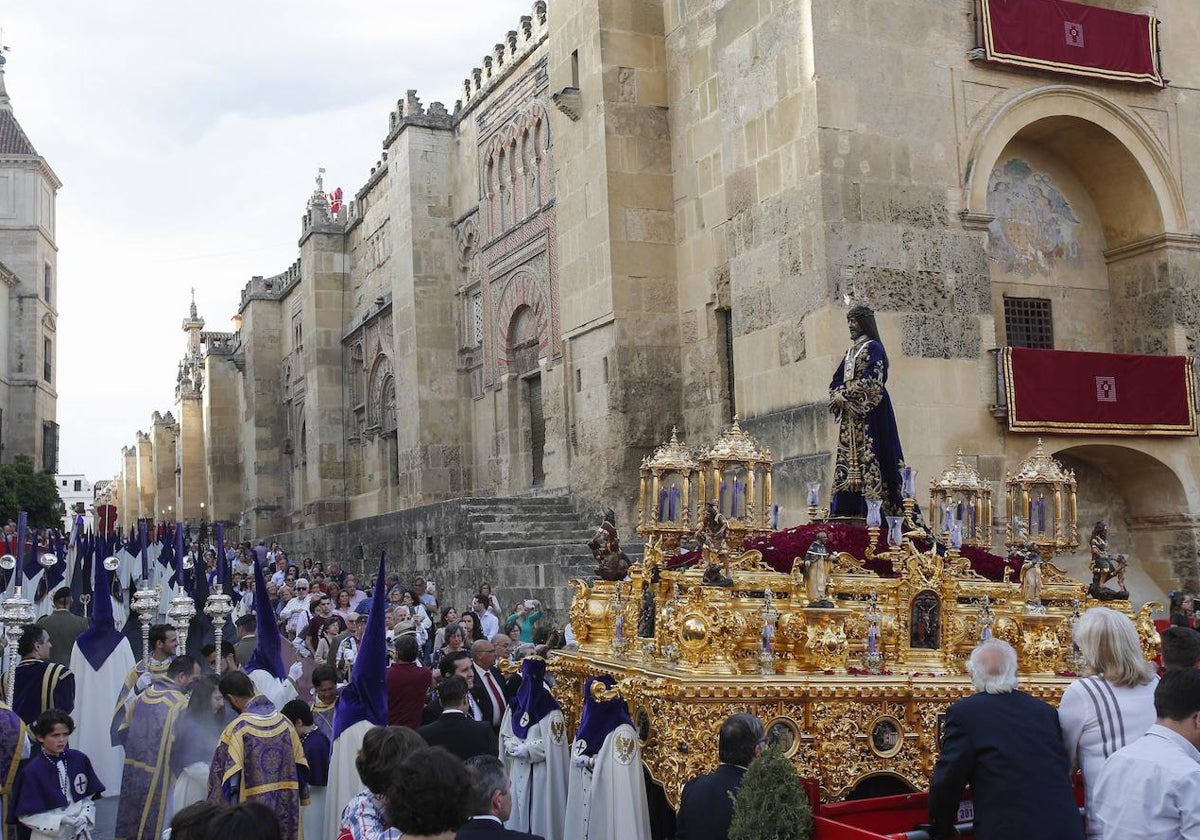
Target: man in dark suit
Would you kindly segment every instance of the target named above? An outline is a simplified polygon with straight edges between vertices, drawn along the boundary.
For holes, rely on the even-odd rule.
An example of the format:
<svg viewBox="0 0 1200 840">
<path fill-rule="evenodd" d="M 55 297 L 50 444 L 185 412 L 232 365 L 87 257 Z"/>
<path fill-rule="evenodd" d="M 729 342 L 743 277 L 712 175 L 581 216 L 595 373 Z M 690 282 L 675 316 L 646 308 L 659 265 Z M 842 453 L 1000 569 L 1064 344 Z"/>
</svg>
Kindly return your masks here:
<svg viewBox="0 0 1200 840">
<path fill-rule="evenodd" d="M 473 817 L 456 832 L 455 840 L 544 840 L 540 835 L 506 829 L 503 824 L 510 816 L 512 808 L 511 782 L 505 772 L 504 764 L 495 755 L 479 755 L 466 760 L 466 766 L 470 780 L 470 801 Z"/>
<path fill-rule="evenodd" d="M 443 711 L 437 721 L 421 727 L 418 732 L 430 746 L 441 746 L 464 760 L 476 755 L 497 755 L 497 741 L 488 723 L 472 720 L 468 714 L 468 690 L 466 682 L 462 677 L 455 675 L 443 679 L 439 684 L 437 691 Z"/>
<path fill-rule="evenodd" d="M 70 587 L 61 587 L 53 593 L 53 611 L 37 621 L 48 633 L 52 644 L 49 660 L 65 667 L 69 667 L 75 640 L 89 625 L 88 619 L 71 613 L 72 599 Z"/>
<path fill-rule="evenodd" d="M 682 793 L 675 834 L 676 840 L 726 840 L 733 812 L 733 798 L 740 788 L 748 765 L 761 750 L 765 742 L 763 726 L 757 717 L 747 712 L 730 716 L 722 725 L 719 734 L 718 752 L 720 764 L 713 772 L 693 779 L 686 784 Z"/>
<path fill-rule="evenodd" d="M 474 684 L 476 674 L 471 659 L 466 651 L 458 651 L 444 656 L 439 660 L 437 669 L 441 679 L 456 675 L 462 677 L 468 686 L 468 715 L 472 720 L 479 721 L 484 720 L 482 712 L 470 691 Z M 421 724 L 426 725 L 439 719 L 443 710 L 436 692 L 434 696 L 421 712 Z"/>
<path fill-rule="evenodd" d="M 947 710 L 940 754 L 930 785 L 929 808 L 934 838 L 955 837 L 954 822 L 965 785 L 971 784 L 974 809 L 974 837 L 978 840 L 1017 838 L 1024 840 L 1084 840 L 1083 825 L 1069 777 L 1070 765 L 1063 743 L 1057 712 L 1053 707 L 1017 689 L 1017 653 L 1008 643 L 992 638 L 975 647 L 966 664 L 977 693 L 955 703 Z"/>
<path fill-rule="evenodd" d="M 474 665 L 474 680 L 470 692 L 480 710 L 483 720 L 491 725 L 494 733 L 498 734 L 509 696 L 505 692 L 505 677 L 496 666 L 496 648 L 492 640 L 480 639 L 472 644 L 471 655 Z"/>
</svg>

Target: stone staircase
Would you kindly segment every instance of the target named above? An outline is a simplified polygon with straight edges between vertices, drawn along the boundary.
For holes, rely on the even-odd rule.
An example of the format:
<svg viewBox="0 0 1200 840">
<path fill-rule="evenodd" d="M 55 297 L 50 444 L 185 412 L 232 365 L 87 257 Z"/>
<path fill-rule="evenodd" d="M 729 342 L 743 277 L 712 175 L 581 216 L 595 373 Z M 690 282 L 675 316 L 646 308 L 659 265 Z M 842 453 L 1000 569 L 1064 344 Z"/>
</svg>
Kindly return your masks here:
<svg viewBox="0 0 1200 840">
<path fill-rule="evenodd" d="M 594 532 L 595 526 L 585 521 L 572 505 L 570 497 L 564 496 L 534 496 L 502 497 L 491 499 L 473 499 L 462 503 L 468 521 L 474 529 L 480 544 L 486 551 L 497 551 L 518 548 L 570 545 L 579 546 L 584 554 L 591 555 L 585 545 Z"/>
<path fill-rule="evenodd" d="M 546 595 L 542 599 L 547 606 L 563 601 L 565 581 L 573 577 L 591 578 L 594 570 L 594 560 L 586 544 L 596 528 L 579 513 L 567 495 L 530 495 L 523 496 L 465 499 L 461 504 L 470 528 L 474 531 L 478 545 L 486 555 L 486 565 L 495 569 L 499 575 L 524 589 Z"/>
</svg>

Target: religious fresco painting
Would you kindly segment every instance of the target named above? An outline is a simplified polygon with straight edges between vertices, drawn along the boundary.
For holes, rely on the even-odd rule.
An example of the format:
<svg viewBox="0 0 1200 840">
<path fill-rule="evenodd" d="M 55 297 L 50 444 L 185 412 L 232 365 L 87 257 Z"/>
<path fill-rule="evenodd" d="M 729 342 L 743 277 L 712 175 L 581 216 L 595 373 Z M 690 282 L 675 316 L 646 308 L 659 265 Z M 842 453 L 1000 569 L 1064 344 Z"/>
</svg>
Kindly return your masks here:
<svg viewBox="0 0 1200 840">
<path fill-rule="evenodd" d="M 1047 275 L 1058 265 L 1077 267 L 1081 264 L 1080 248 L 1076 234 L 1080 222 L 1066 198 L 1054 184 L 1049 174 L 1035 170 L 1024 159 L 1012 158 L 992 171 L 988 189 L 988 212 L 995 217 L 988 227 L 989 235 L 988 251 L 990 258 L 999 263 L 1010 273 L 1028 277 L 1036 274 Z"/>
</svg>

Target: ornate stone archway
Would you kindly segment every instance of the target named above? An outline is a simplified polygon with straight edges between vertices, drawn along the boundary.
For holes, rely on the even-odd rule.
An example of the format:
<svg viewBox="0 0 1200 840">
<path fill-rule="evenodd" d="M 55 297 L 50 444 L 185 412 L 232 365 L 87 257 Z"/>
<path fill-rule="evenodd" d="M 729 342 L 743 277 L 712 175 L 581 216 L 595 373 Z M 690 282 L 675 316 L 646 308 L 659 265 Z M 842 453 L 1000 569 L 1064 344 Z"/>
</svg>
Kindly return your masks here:
<svg viewBox="0 0 1200 840">
<path fill-rule="evenodd" d="M 509 279 L 497 303 L 495 323 L 502 332 L 495 344 L 498 350 L 496 361 L 498 375 L 502 377 L 508 373 L 525 372 L 517 362 L 516 353 L 524 351 L 513 344 L 513 326 L 519 327 L 523 334 L 515 338 L 523 345 L 531 336 L 536 335 L 537 342 L 535 360 L 545 357 L 549 347 L 548 324 L 548 309 L 542 287 L 529 271 L 517 271 Z M 520 324 L 514 320 L 524 309 Z"/>
<path fill-rule="evenodd" d="M 387 354 L 380 353 L 372 367 L 368 382 L 366 414 L 367 432 L 384 435 L 396 431 L 397 425 L 395 406 L 395 381 L 392 360 Z"/>
<path fill-rule="evenodd" d="M 1001 106 L 981 126 L 973 138 L 965 167 L 965 193 L 967 214 L 987 216 L 987 195 L 989 178 L 1006 146 L 1021 132 L 1041 120 L 1065 117 L 1090 123 L 1114 138 L 1126 151 L 1146 180 L 1161 233 L 1188 234 L 1189 230 L 1182 192 L 1172 169 L 1165 145 L 1149 131 L 1139 119 L 1095 91 L 1066 85 L 1052 85 L 1024 92 Z"/>
</svg>

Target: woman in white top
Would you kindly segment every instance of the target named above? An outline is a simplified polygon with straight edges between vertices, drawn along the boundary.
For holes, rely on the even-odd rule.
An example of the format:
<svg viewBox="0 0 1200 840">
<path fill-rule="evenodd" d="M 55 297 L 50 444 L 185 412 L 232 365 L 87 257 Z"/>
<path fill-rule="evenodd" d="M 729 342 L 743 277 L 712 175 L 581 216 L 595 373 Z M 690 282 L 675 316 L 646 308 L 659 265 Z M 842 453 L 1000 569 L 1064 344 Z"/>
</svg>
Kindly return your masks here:
<svg viewBox="0 0 1200 840">
<path fill-rule="evenodd" d="M 1158 682 L 1153 664 L 1145 659 L 1133 623 L 1129 617 L 1110 608 L 1092 607 L 1080 618 L 1073 631 L 1074 640 L 1090 675 L 1073 683 L 1065 690 L 1059 705 L 1059 715 L 1065 746 L 1073 768 L 1083 770 L 1089 838 L 1101 837 L 1100 826 L 1094 822 L 1095 804 L 1092 799 L 1092 791 L 1104 762 L 1111 754 L 1141 737 L 1155 722 L 1154 692 Z"/>
</svg>

